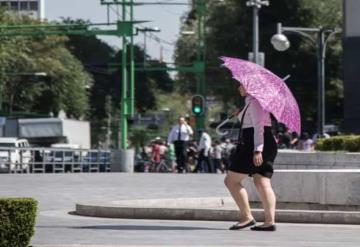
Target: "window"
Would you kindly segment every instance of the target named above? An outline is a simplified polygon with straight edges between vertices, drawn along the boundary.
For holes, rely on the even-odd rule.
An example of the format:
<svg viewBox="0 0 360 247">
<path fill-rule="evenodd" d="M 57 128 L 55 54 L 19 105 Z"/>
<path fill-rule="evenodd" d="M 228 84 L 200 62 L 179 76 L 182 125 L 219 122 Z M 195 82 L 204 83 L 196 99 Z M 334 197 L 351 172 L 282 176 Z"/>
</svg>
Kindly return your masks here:
<svg viewBox="0 0 360 247">
<path fill-rule="evenodd" d="M 31 1 L 30 4 L 30 10 L 32 10 L 37 11 L 38 9 L 38 2 L 36 1 Z"/>
<path fill-rule="evenodd" d="M 15 143 L 0 143 L 0 147 L 15 147 Z"/>
<path fill-rule="evenodd" d="M 29 9 L 28 2 L 26 1 L 21 1 L 20 4 L 20 10 L 24 10 L 22 11 L 27 10 Z"/>
<path fill-rule="evenodd" d="M 0 2 L 0 6 L 3 7 L 4 7 L 8 8 L 9 4 L 9 2 Z"/>
<path fill-rule="evenodd" d="M 19 2 L 13 1 L 11 1 L 10 4 L 10 9 L 13 10 L 17 11 L 19 8 Z"/>
</svg>

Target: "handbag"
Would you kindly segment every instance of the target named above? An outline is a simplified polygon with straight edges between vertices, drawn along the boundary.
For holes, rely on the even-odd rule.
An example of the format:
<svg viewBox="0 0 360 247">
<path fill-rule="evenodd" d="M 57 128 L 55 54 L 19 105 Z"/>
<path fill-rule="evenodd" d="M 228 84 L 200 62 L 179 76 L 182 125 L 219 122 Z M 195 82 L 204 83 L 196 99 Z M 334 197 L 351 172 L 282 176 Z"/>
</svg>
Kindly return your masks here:
<svg viewBox="0 0 360 247">
<path fill-rule="evenodd" d="M 239 151 L 242 145 L 244 145 L 243 140 L 243 133 L 242 128 L 245 115 L 248 108 L 250 104 L 250 103 L 244 108 L 242 117 L 240 121 L 239 132 L 238 137 L 236 142 L 236 146 L 231 152 L 229 158 L 231 163 L 235 162 L 239 159 L 238 158 Z"/>
</svg>

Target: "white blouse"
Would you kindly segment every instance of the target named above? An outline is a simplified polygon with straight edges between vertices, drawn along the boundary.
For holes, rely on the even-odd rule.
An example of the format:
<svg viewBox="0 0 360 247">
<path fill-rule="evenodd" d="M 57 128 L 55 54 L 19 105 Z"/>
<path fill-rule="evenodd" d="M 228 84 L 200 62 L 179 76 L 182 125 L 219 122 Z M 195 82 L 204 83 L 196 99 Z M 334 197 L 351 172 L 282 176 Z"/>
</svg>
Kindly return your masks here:
<svg viewBox="0 0 360 247">
<path fill-rule="evenodd" d="M 180 125 L 178 124 L 174 126 L 173 127 L 168 136 L 168 143 L 173 143 L 173 142 L 178 140 L 181 141 L 188 141 L 190 140 L 190 136 L 193 135 L 193 131 L 190 125 L 184 124 Z M 180 134 L 179 136 L 179 132 L 180 130 Z M 179 138 L 180 136 L 180 140 Z"/>
<path fill-rule="evenodd" d="M 264 110 L 261 106 L 259 102 L 255 98 L 251 96 L 247 96 L 245 100 L 245 107 L 249 105 L 244 117 L 243 124 L 242 128 L 249 128 L 254 127 L 254 151 L 258 151 L 262 152 L 264 143 L 264 126 L 271 126 L 271 122 L 270 113 Z M 244 111 L 244 110 L 237 115 L 240 122 Z"/>
</svg>

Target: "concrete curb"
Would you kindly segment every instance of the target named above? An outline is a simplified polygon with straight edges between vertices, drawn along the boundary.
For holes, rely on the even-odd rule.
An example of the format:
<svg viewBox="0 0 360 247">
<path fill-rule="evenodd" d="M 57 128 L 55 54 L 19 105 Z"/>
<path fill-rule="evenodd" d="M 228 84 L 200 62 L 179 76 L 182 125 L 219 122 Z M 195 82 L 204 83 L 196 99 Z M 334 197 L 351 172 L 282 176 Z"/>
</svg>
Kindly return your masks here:
<svg viewBox="0 0 360 247">
<path fill-rule="evenodd" d="M 80 203 L 76 204 L 76 209 L 75 214 L 83 216 L 113 218 L 146 219 L 179 220 L 194 220 L 217 221 L 237 221 L 239 218 L 239 211 L 234 207 L 230 207 L 224 203 L 228 199 L 218 198 L 213 198 L 209 199 L 210 204 L 215 200 L 220 201 L 222 205 L 213 205 L 206 204 L 206 198 L 197 199 L 156 199 L 146 200 L 134 200 L 132 205 L 132 201 L 116 202 L 107 205 L 92 203 Z M 299 223 L 340 224 L 360 224 L 360 211 L 339 211 L 317 210 L 276 209 L 276 222 Z M 264 216 L 262 209 L 253 209 L 253 215 L 257 221 L 262 221 Z M 196 206 L 196 201 L 201 202 Z M 186 200 L 190 203 L 186 206 Z M 156 201 L 160 202 L 156 206 Z M 181 204 L 177 203 L 181 200 Z"/>
</svg>

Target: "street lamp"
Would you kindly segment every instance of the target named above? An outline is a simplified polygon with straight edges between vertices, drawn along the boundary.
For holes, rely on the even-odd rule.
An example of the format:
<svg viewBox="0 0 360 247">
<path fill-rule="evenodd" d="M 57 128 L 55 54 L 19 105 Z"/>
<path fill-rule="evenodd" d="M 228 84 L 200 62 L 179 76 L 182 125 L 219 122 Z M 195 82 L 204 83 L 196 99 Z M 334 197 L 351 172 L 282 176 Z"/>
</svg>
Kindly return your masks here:
<svg viewBox="0 0 360 247">
<path fill-rule="evenodd" d="M 269 6 L 269 1 L 259 0 L 250 0 L 246 2 L 246 6 L 248 7 L 252 7 L 253 9 L 253 62 L 256 62 L 254 63 L 258 64 L 260 63 L 259 59 L 258 55 L 259 57 L 259 9 L 263 6 Z"/>
<path fill-rule="evenodd" d="M 161 31 L 160 28 L 156 27 L 152 28 L 146 27 L 142 28 L 136 28 L 136 34 L 138 34 L 138 32 L 142 32 L 144 36 L 144 57 L 143 64 L 145 68 L 146 60 L 146 49 L 147 51 L 146 42 L 146 33 L 149 32 L 159 32 Z"/>
<path fill-rule="evenodd" d="M 286 32 L 290 32 L 295 33 L 308 38 L 316 45 L 317 53 L 317 59 L 318 81 L 318 116 L 317 131 L 318 135 L 322 137 L 324 135 L 325 113 L 325 68 L 326 46 L 328 41 L 331 36 L 337 33 L 341 33 L 341 30 L 336 28 L 327 28 L 323 27 L 315 28 L 291 27 L 286 27 L 279 23 L 277 25 L 277 34 L 273 35 L 271 39 L 271 42 L 275 49 L 279 51 L 285 51 L 290 47 L 290 43 L 286 36 L 282 33 Z M 309 33 L 317 35 L 317 39 L 314 39 Z"/>
</svg>

